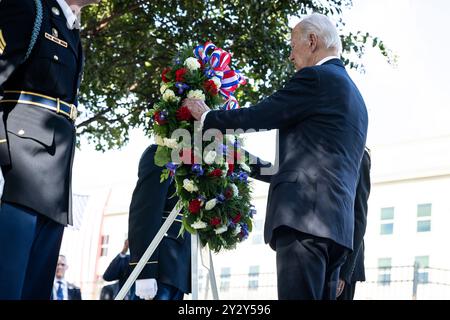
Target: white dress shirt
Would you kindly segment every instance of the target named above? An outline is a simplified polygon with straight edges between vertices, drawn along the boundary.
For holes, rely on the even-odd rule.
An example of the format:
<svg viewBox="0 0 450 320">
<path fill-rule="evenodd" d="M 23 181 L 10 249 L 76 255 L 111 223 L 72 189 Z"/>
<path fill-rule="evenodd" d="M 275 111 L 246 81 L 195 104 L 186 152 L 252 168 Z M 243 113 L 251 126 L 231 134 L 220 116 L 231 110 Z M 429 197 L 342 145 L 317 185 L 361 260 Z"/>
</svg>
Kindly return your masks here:
<svg viewBox="0 0 450 320">
<path fill-rule="evenodd" d="M 80 23 L 79 19 L 72 10 L 65 0 L 57 0 L 58 3 L 62 10 L 65 17 L 66 17 L 67 22 L 67 26 L 71 31 L 75 28 L 79 29 L 80 27 Z"/>
<path fill-rule="evenodd" d="M 59 286 L 58 280 L 62 282 L 61 286 L 63 291 L 63 295 L 64 299 L 62 300 L 68 300 L 68 284 L 66 280 L 64 279 L 57 279 L 55 276 L 53 287 L 53 296 L 52 294 L 53 300 L 57 300 L 58 299 L 57 295 L 57 291 Z"/>
<path fill-rule="evenodd" d="M 328 61 L 335 59 L 341 59 L 337 56 L 328 56 L 318 62 L 316 65 L 319 66 L 317 65 L 321 65 Z"/>
</svg>

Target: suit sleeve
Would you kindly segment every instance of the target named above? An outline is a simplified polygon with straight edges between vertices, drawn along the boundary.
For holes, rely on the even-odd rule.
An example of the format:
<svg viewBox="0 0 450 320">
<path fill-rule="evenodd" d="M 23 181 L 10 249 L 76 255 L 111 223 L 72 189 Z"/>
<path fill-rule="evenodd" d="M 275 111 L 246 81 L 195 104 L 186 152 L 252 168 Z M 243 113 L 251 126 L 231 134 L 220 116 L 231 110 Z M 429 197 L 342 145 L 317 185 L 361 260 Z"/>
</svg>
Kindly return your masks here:
<svg viewBox="0 0 450 320">
<path fill-rule="evenodd" d="M 251 160 L 250 163 L 250 170 L 251 168 L 250 177 L 263 182 L 270 183 L 271 181 L 272 176 L 270 175 L 262 175 L 260 171 L 264 168 L 269 168 L 273 165 L 271 163 L 263 160 L 250 153 L 246 150 L 242 150 L 245 152 L 245 156 Z"/>
<path fill-rule="evenodd" d="M 210 111 L 206 116 L 203 127 L 204 130 L 215 128 L 225 133 L 227 128 L 235 130 L 240 129 L 246 130 L 253 129 L 257 130 L 268 129 L 266 130 L 288 127 L 300 121 L 310 115 L 314 108 L 318 92 L 319 84 L 319 76 L 317 71 L 312 67 L 301 70 L 281 89 L 259 103 L 248 108 L 244 108 L 226 111 Z"/>
<path fill-rule="evenodd" d="M 153 161 L 154 153 L 148 152 L 148 148 L 140 160 L 137 185 L 133 193 L 130 209 L 129 220 L 129 234 L 130 260 L 131 270 L 135 267 L 160 228 L 162 224 L 162 217 L 169 186 L 169 182 L 160 183 L 161 168 L 155 165 Z M 157 278 L 159 250 L 157 248 L 139 276 L 139 279 Z"/>
<path fill-rule="evenodd" d="M 0 96 L 3 96 L 3 85 L 14 71 L 24 60 L 30 42 L 35 19 L 36 11 L 34 1 L 30 0 L 2 0 L 0 3 Z"/>
<path fill-rule="evenodd" d="M 106 281 L 110 281 L 119 280 L 123 274 L 127 274 L 128 273 L 129 265 L 129 260 L 125 257 L 121 257 L 119 253 L 111 262 L 105 271 L 103 275 L 103 279 Z"/>
<path fill-rule="evenodd" d="M 354 212 L 355 212 L 354 244 L 355 251 L 349 255 L 345 263 L 341 268 L 339 277 L 349 283 L 351 282 L 352 275 L 355 268 L 358 255 L 363 248 L 363 238 L 366 230 L 367 220 L 368 200 L 370 192 L 370 171 L 371 163 L 370 156 L 366 150 L 364 153 L 360 168 L 360 171 L 355 200 Z"/>
</svg>

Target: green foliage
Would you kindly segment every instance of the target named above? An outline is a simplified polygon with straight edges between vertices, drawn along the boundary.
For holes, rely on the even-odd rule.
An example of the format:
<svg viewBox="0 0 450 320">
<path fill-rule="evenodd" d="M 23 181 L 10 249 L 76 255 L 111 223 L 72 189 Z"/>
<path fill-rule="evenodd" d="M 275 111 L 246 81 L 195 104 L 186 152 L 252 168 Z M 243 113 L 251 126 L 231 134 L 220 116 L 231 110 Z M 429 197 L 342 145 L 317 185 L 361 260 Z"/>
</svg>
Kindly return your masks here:
<svg viewBox="0 0 450 320">
<path fill-rule="evenodd" d="M 159 97 L 160 75 L 164 67 L 170 64 L 170 59 L 186 44 L 193 46 L 211 40 L 224 49 L 234 53 L 234 65 L 254 81 L 236 96 L 242 105 L 247 102 L 254 103 L 273 92 L 292 74 L 293 69 L 288 60 L 290 30 L 288 24 L 289 17 L 316 11 L 332 16 L 339 20 L 343 8 L 351 6 L 351 0 L 304 1 L 264 0 L 230 1 L 156 0 L 152 1 L 134 0 L 104 0 L 98 5 L 85 8 L 83 15 L 83 28 L 82 35 L 86 57 L 86 64 L 79 102 L 84 106 L 78 125 L 78 133 L 84 136 L 100 150 L 104 150 L 122 146 L 127 142 L 129 129 L 141 127 L 149 134 L 151 115 L 149 111 Z M 362 53 L 367 41 L 359 34 L 343 36 L 344 46 L 348 53 Z M 383 43 L 378 40 L 370 45 L 377 46 L 384 55 L 389 56 Z M 349 59 L 345 62 L 352 67 L 360 67 L 356 61 Z M 344 25 L 340 20 L 339 27 Z"/>
</svg>

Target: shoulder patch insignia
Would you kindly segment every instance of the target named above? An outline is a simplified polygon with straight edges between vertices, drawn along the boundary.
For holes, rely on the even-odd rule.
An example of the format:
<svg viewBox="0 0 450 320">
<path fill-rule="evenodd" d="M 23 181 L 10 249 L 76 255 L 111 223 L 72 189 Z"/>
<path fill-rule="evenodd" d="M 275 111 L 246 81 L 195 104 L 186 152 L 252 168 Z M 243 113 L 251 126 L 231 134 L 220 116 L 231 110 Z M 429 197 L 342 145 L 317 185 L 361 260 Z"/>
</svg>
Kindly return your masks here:
<svg viewBox="0 0 450 320">
<path fill-rule="evenodd" d="M 2 31 L 1 29 L 0 31 L 0 55 L 2 55 L 6 47 L 6 43 L 3 36 Z"/>
</svg>

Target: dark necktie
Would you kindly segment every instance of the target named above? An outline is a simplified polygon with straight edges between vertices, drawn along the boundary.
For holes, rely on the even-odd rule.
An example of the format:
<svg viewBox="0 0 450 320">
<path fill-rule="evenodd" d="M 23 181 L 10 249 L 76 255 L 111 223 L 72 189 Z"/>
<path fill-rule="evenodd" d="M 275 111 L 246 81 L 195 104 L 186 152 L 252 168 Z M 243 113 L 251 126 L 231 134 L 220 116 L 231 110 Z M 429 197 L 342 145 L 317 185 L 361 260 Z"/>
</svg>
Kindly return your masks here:
<svg viewBox="0 0 450 320">
<path fill-rule="evenodd" d="M 62 281 L 57 281 L 58 285 L 57 292 L 56 291 L 57 299 L 58 300 L 64 300 L 64 297 L 62 285 Z"/>
</svg>

